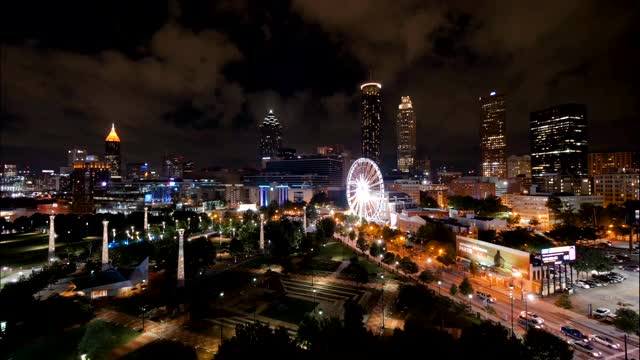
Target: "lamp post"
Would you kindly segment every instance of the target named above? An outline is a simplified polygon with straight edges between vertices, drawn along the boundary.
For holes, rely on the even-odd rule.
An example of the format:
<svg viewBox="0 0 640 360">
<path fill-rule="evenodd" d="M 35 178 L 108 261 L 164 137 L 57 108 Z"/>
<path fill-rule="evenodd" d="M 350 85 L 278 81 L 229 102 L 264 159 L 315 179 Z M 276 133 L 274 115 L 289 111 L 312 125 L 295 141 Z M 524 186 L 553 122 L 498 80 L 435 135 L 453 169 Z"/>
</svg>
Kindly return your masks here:
<svg viewBox="0 0 640 360">
<path fill-rule="evenodd" d="M 384 274 L 381 274 L 380 277 L 382 281 L 382 294 L 381 298 L 382 304 L 382 326 L 381 333 L 383 333 L 385 329 L 385 313 L 384 294 L 384 284 L 385 286 L 384 279 Z"/>
<path fill-rule="evenodd" d="M 472 309 L 471 302 L 471 298 L 472 300 L 473 296 L 472 294 L 468 294 L 468 299 L 469 299 L 468 303 L 469 307 L 469 311 L 473 310 Z"/>
<path fill-rule="evenodd" d="M 528 301 L 526 300 L 533 300 L 533 296 L 530 294 L 526 294 L 528 295 L 524 297 L 525 309 L 526 328 L 526 329 L 528 333 L 529 328 L 528 313 Z"/>
<path fill-rule="evenodd" d="M 254 319 L 254 324 L 256 321 L 256 314 L 257 310 L 257 306 L 258 305 L 254 306 L 254 313 L 253 311 Z M 257 283 L 257 278 L 255 277 L 253 277 L 252 282 L 255 290 Z"/>
<path fill-rule="evenodd" d="M 145 330 L 145 319 L 146 305 L 141 307 L 142 315 L 142 332 L 146 331 Z"/>
<path fill-rule="evenodd" d="M 511 290 L 509 293 L 509 296 L 511 304 L 511 335 L 514 336 L 514 325 L 513 308 L 513 293 Z"/>
<path fill-rule="evenodd" d="M 441 295 L 441 289 L 442 281 L 438 280 L 437 282 L 438 288 L 438 294 Z"/>
<path fill-rule="evenodd" d="M 221 319 L 220 324 L 220 328 L 221 344 L 224 339 L 223 336 L 223 323 Z M 221 303 L 224 296 L 224 292 L 221 291 L 219 294 L 219 299 Z"/>
</svg>

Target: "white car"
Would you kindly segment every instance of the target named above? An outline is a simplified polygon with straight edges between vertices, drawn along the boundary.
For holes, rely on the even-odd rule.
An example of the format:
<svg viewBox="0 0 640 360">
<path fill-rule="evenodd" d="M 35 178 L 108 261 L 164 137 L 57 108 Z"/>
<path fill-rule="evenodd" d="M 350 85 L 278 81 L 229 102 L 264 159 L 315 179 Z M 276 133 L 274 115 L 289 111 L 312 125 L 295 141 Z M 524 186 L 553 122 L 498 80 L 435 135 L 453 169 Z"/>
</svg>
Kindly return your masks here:
<svg viewBox="0 0 640 360">
<path fill-rule="evenodd" d="M 522 311 L 520 314 L 520 318 L 523 319 L 529 319 L 534 321 L 539 324 L 540 324 L 544 323 L 544 319 L 537 315 L 536 313 L 532 312 L 528 312 Z M 528 313 L 528 317 L 527 315 Z"/>
<path fill-rule="evenodd" d="M 591 346 L 587 344 L 577 341 L 579 342 L 574 342 L 570 343 L 574 348 L 574 349 L 587 353 L 591 356 L 595 358 L 598 358 L 602 356 L 602 353 Z"/>
<path fill-rule="evenodd" d="M 574 283 L 576 287 L 578 287 L 588 289 L 590 288 L 589 284 L 588 284 L 581 280 L 578 280 Z"/>
<path fill-rule="evenodd" d="M 611 310 L 607 308 L 598 308 L 593 312 L 594 316 L 602 317 L 606 316 L 611 313 Z"/>
<path fill-rule="evenodd" d="M 590 336 L 590 340 L 601 344 L 613 349 L 619 349 L 621 345 L 617 343 L 610 338 L 605 336 L 595 334 Z"/>
</svg>

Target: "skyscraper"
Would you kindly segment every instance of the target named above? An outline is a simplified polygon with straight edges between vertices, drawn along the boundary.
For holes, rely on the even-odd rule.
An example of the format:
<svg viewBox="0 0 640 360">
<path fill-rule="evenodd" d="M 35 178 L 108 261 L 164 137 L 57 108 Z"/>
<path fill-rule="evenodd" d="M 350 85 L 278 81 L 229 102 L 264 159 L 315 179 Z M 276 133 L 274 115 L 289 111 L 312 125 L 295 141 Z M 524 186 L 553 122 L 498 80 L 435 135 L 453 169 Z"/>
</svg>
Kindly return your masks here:
<svg viewBox="0 0 640 360">
<path fill-rule="evenodd" d="M 163 158 L 162 165 L 162 176 L 165 178 L 178 178 L 180 179 L 184 177 L 184 156 L 179 154 L 165 154 Z"/>
<path fill-rule="evenodd" d="M 361 92 L 361 114 L 362 126 L 361 130 L 362 144 L 362 156 L 371 159 L 380 165 L 381 155 L 381 144 L 382 140 L 381 125 L 382 117 L 381 94 L 381 83 L 366 83 L 360 86 Z"/>
<path fill-rule="evenodd" d="M 492 91 L 488 97 L 480 97 L 481 113 L 482 118 L 481 129 L 481 172 L 482 176 L 491 176 L 501 178 L 506 178 L 507 174 L 506 143 L 506 112 L 504 95 Z"/>
<path fill-rule="evenodd" d="M 582 177 L 587 175 L 587 110 L 585 105 L 579 104 L 564 104 L 531 113 L 530 121 L 531 155 L 532 176 L 535 183 L 539 182 L 545 174 L 567 175 L 571 176 Z"/>
<path fill-rule="evenodd" d="M 68 160 L 67 165 L 68 167 L 72 167 L 74 162 L 80 162 L 85 161 L 86 157 L 88 153 L 87 150 L 83 149 L 73 148 L 75 149 L 68 150 Z"/>
<path fill-rule="evenodd" d="M 113 123 L 111 130 L 105 140 L 105 162 L 109 164 L 110 168 L 111 180 L 117 180 L 121 179 L 121 158 L 120 139 L 115 130 L 115 126 Z"/>
<path fill-rule="evenodd" d="M 282 128 L 272 110 L 271 108 L 260 127 L 259 155 L 260 159 L 271 158 L 277 157 L 278 151 L 282 146 Z"/>
<path fill-rule="evenodd" d="M 398 106 L 399 110 L 397 118 L 397 166 L 400 172 L 406 173 L 414 169 L 415 165 L 416 149 L 416 119 L 411 100 L 409 96 L 401 96 L 401 102 Z"/>
</svg>

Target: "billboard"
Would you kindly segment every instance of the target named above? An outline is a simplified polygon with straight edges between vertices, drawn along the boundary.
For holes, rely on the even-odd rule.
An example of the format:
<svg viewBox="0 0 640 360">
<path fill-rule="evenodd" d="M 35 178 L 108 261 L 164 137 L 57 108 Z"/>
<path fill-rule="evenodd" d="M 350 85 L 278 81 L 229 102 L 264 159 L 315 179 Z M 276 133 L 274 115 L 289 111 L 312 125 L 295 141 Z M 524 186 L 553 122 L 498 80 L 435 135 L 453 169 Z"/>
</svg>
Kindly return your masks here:
<svg viewBox="0 0 640 360">
<path fill-rule="evenodd" d="M 565 246 L 561 247 L 557 247 L 544 249 L 541 249 L 541 256 L 543 264 L 562 264 L 576 259 L 576 251 L 575 246 Z"/>
<path fill-rule="evenodd" d="M 527 252 L 461 236 L 456 236 L 456 248 L 457 256 L 491 268 L 496 272 L 508 276 L 522 277 L 529 280 L 530 254 Z"/>
</svg>

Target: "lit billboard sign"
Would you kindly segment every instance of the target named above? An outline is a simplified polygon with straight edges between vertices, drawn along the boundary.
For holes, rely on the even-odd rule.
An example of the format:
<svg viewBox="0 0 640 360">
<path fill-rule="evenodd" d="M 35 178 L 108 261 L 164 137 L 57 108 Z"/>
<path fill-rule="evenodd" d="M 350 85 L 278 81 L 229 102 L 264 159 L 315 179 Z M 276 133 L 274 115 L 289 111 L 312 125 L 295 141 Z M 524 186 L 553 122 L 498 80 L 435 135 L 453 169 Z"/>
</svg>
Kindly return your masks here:
<svg viewBox="0 0 640 360">
<path fill-rule="evenodd" d="M 562 247 L 558 247 L 543 249 L 541 251 L 541 256 L 543 264 L 561 264 L 566 262 L 576 260 L 576 251 L 575 246 L 564 246 Z"/>
<path fill-rule="evenodd" d="M 461 236 L 456 236 L 457 256 L 472 261 L 476 262 L 481 265 L 491 268 L 497 273 L 501 273 L 506 276 L 514 276 L 518 277 L 522 276 L 525 279 L 529 279 L 530 253 L 474 239 Z"/>
</svg>

